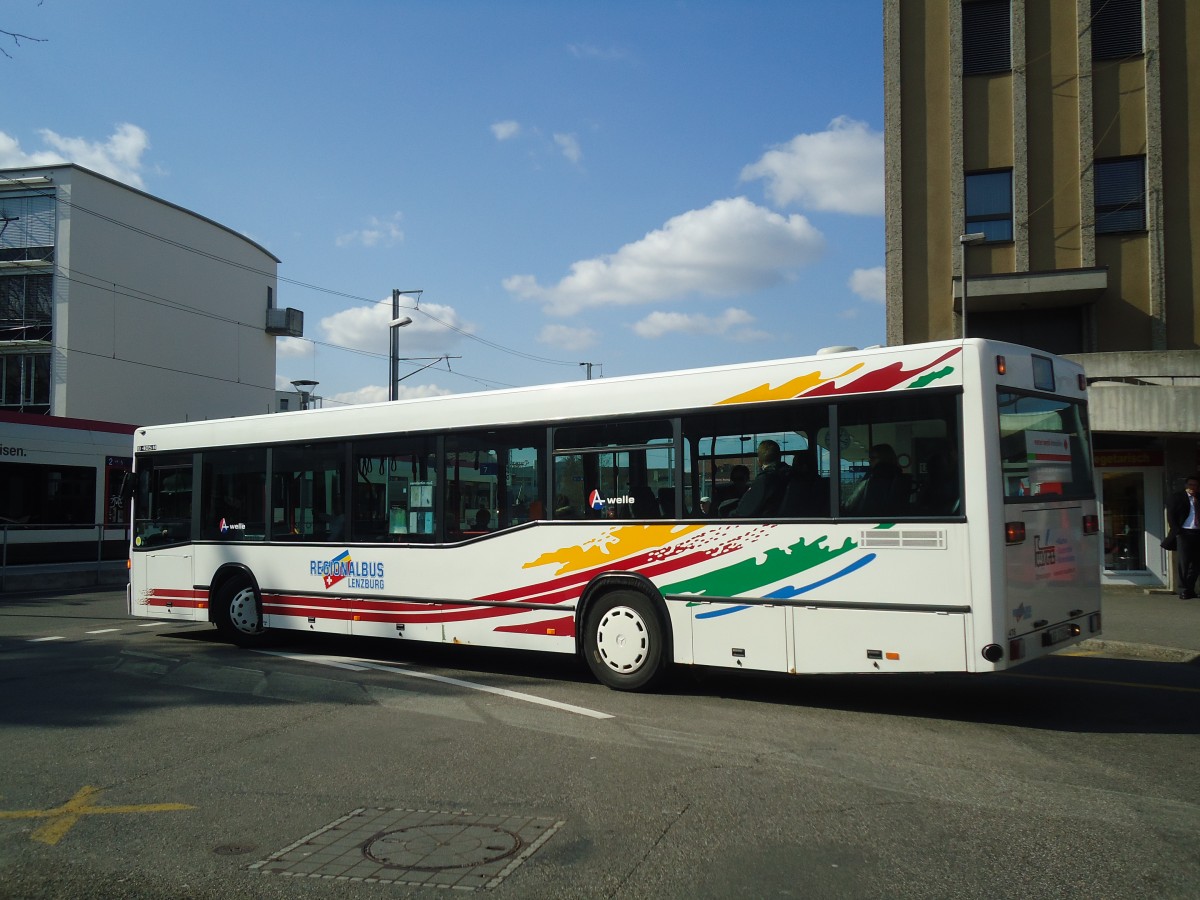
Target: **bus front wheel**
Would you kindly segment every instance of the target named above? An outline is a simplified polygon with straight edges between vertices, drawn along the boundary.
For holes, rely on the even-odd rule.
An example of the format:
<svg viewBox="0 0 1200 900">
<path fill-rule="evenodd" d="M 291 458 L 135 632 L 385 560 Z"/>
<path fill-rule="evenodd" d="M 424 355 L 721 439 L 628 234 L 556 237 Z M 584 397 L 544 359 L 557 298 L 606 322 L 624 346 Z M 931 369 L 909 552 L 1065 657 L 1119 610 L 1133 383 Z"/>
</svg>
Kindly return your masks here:
<svg viewBox="0 0 1200 900">
<path fill-rule="evenodd" d="M 655 606 L 645 595 L 638 592 L 625 590 L 606 594 L 592 605 L 586 617 L 584 651 L 587 662 L 594 676 L 605 685 L 620 690 L 638 690 L 650 687 L 662 677 L 665 667 L 665 631 Z"/>
<path fill-rule="evenodd" d="M 240 647 L 258 646 L 265 641 L 266 630 L 263 626 L 260 605 L 253 585 L 244 579 L 236 578 L 225 583 L 217 592 L 213 609 L 213 619 L 221 635 Z"/>
</svg>

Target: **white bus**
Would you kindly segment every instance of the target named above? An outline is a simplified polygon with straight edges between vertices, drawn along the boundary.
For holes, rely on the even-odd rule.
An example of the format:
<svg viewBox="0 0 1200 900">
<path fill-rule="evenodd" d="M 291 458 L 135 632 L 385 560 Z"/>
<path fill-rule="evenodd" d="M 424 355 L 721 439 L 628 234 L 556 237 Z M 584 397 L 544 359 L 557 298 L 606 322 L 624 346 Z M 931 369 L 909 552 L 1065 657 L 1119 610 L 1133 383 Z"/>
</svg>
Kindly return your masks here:
<svg viewBox="0 0 1200 900">
<path fill-rule="evenodd" d="M 618 689 L 645 689 L 672 664 L 790 673 L 994 672 L 1100 633 L 1099 541 L 1083 370 L 1071 362 L 1014 345 L 971 339 L 703 369 L 138 429 L 129 611 L 134 616 L 213 623 L 234 642 L 250 646 L 278 629 L 581 654 L 599 681 Z"/>
</svg>

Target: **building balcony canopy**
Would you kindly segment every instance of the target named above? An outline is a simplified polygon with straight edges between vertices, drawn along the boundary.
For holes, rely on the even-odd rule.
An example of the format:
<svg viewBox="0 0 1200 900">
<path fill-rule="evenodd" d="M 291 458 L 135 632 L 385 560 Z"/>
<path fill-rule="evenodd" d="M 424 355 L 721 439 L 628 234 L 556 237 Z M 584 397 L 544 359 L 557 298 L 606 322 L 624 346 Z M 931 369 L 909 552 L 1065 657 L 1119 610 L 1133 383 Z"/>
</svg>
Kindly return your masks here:
<svg viewBox="0 0 1200 900">
<path fill-rule="evenodd" d="M 1095 302 L 1108 287 L 1108 268 L 1083 268 L 1042 272 L 1034 272 L 968 275 L 968 296 L 969 312 L 992 312 L 1019 309 L 1045 309 L 1085 305 Z M 962 285 L 961 278 L 953 278 L 954 311 L 961 312 Z"/>
</svg>

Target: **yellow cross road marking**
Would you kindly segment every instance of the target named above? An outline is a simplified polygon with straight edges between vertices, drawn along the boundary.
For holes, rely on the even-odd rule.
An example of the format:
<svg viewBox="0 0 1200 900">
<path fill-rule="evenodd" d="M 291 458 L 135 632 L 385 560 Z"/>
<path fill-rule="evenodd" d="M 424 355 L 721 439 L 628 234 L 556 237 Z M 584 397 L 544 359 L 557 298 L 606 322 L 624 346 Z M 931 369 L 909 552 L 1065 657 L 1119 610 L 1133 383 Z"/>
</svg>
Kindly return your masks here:
<svg viewBox="0 0 1200 900">
<path fill-rule="evenodd" d="M 45 810 L 0 811 L 0 819 L 49 819 L 31 834 L 33 840 L 52 845 L 57 844 L 84 815 L 107 814 L 123 814 L 187 810 L 195 807 L 186 804 L 174 803 L 136 805 L 104 806 L 92 805 L 91 800 L 102 792 L 100 788 L 84 786 L 70 800 L 60 806 Z"/>
</svg>

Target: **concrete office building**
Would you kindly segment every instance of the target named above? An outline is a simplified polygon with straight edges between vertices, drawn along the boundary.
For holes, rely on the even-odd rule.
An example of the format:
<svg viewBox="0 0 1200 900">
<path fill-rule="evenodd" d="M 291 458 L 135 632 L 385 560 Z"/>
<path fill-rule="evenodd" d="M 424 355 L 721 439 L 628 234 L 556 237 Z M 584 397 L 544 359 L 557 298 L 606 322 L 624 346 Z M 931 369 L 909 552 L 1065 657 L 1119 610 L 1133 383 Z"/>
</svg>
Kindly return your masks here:
<svg viewBox="0 0 1200 900">
<path fill-rule="evenodd" d="M 276 334 L 301 334 L 302 318 L 298 311 L 275 308 L 277 258 L 250 239 L 207 218 L 83 168 L 67 164 L 0 171 L 0 410 L 139 424 L 266 413 L 275 403 Z"/>
<path fill-rule="evenodd" d="M 1150 585 L 1170 583 L 1170 558 L 1161 548 L 1164 497 L 1200 466 L 1200 239 L 1200 103 L 1200 4 L 1186 0 L 884 0 L 887 283 L 888 343 L 972 336 L 1012 340 L 1078 359 L 1089 379 L 1099 495 L 1103 502 L 1106 581 Z M 966 259 L 966 301 L 963 305 L 962 260 Z M 960 238 L 974 233 L 984 238 L 964 245 Z"/>
</svg>

